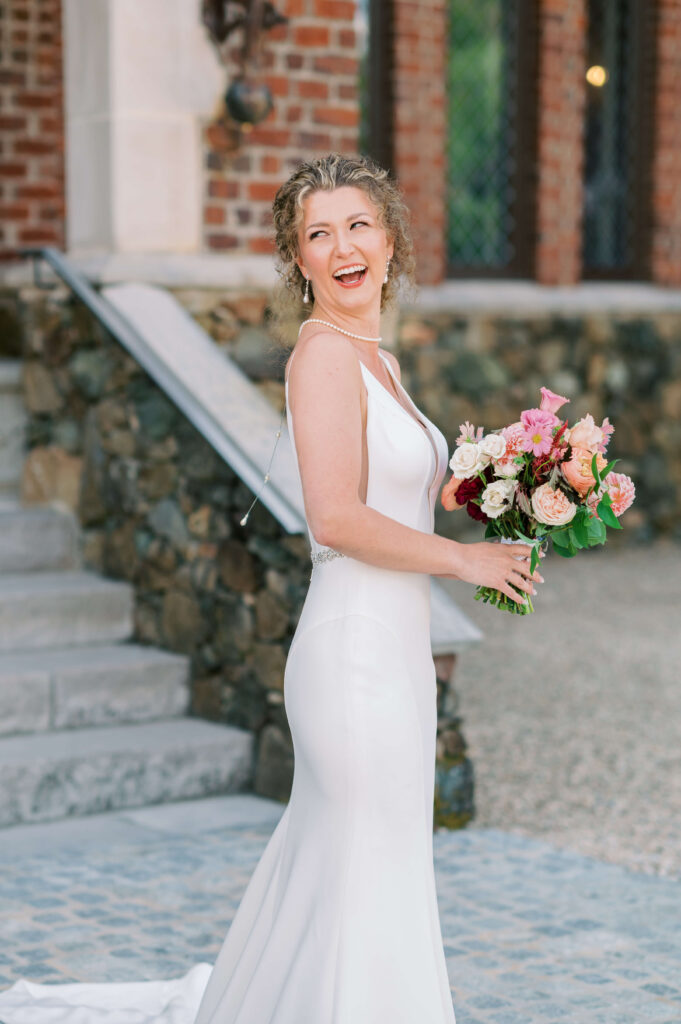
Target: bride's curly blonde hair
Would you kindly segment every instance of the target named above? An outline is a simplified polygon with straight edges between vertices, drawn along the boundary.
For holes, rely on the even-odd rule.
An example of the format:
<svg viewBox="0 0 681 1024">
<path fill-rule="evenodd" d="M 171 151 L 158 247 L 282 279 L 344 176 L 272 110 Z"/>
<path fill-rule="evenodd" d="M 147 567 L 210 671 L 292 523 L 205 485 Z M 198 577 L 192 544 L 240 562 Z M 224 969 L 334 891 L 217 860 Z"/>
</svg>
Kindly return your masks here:
<svg viewBox="0 0 681 1024">
<path fill-rule="evenodd" d="M 300 164 L 291 176 L 277 191 L 273 205 L 277 270 L 282 280 L 270 302 L 270 329 L 276 338 L 291 347 L 308 306 L 303 303 L 305 279 L 295 260 L 299 254 L 298 231 L 303 218 L 303 201 L 314 191 L 330 191 L 345 186 L 353 186 L 364 190 L 377 209 L 379 222 L 393 242 L 394 250 L 390 265 L 388 282 L 383 284 L 381 296 L 381 311 L 395 302 L 399 293 L 415 288 L 415 262 L 409 224 L 409 212 L 399 188 L 388 172 L 366 156 L 345 157 L 335 152 Z"/>
</svg>

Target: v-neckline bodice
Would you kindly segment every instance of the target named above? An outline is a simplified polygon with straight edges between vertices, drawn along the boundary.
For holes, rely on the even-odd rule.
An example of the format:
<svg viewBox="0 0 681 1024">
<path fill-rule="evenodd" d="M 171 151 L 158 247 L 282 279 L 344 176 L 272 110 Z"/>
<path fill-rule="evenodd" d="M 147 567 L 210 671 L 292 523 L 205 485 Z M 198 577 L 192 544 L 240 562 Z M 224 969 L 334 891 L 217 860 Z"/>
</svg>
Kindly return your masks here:
<svg viewBox="0 0 681 1024">
<path fill-rule="evenodd" d="M 412 416 L 395 394 L 383 385 L 377 376 L 362 362 L 362 365 L 386 394 L 401 407 L 403 411 L 418 423 L 422 423 L 422 428 L 426 434 L 430 434 L 427 425 L 423 423 L 421 417 Z M 410 404 L 412 408 L 417 409 L 415 404 L 397 378 L 384 354 L 379 351 L 378 354 L 386 367 L 395 385 L 400 388 Z"/>
<path fill-rule="evenodd" d="M 431 429 L 424 421 L 420 411 L 402 384 L 397 378 L 388 360 L 379 349 L 378 354 L 386 367 L 394 384 L 401 390 L 412 408 L 418 416 L 410 414 L 401 401 L 382 384 L 376 375 L 360 360 L 360 363 L 382 391 L 390 398 L 426 437 L 433 451 L 435 464 L 435 471 L 428 490 L 430 491 L 438 472 L 439 458 L 437 447 Z"/>
</svg>

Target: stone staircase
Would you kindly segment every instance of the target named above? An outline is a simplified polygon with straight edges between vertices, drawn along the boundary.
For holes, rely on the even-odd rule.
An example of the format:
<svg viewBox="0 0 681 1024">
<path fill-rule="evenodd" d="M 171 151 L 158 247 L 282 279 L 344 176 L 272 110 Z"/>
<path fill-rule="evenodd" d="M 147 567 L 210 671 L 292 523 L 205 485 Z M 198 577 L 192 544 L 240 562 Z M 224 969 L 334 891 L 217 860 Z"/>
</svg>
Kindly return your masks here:
<svg viewBox="0 0 681 1024">
<path fill-rule="evenodd" d="M 21 362 L 0 359 L 0 827 L 244 790 L 252 779 L 253 736 L 245 731 L 188 717 L 188 658 L 132 642 L 134 593 L 129 583 L 108 580 L 81 568 L 79 526 L 70 511 L 61 506 L 22 506 L 19 495 L 24 453 Z"/>
</svg>

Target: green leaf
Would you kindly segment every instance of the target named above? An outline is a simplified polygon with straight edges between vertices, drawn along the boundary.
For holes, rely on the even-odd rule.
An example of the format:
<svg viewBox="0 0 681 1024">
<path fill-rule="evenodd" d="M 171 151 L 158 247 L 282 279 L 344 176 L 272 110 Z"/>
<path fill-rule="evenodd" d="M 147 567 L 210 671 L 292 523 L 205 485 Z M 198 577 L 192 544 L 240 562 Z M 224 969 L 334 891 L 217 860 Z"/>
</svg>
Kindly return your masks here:
<svg viewBox="0 0 681 1024">
<path fill-rule="evenodd" d="M 588 520 L 587 527 L 589 539 L 589 546 L 594 546 L 598 544 L 604 544 L 606 540 L 607 531 L 604 523 L 598 518 L 595 517 Z"/>
<path fill-rule="evenodd" d="M 576 550 L 574 547 L 566 548 L 560 546 L 554 547 L 554 551 L 562 557 L 568 558 L 572 557 L 576 554 Z"/>
<path fill-rule="evenodd" d="M 535 570 L 539 561 L 539 547 L 535 546 L 533 549 L 530 562 L 530 572 L 534 573 Z"/>
<path fill-rule="evenodd" d="M 580 548 L 585 548 L 589 546 L 589 539 L 588 528 L 584 521 L 583 517 L 576 518 L 573 521 L 571 532 L 574 538 L 576 546 Z"/>
<path fill-rule="evenodd" d="M 613 529 L 623 529 L 615 514 L 612 510 L 609 499 L 607 503 L 602 499 L 597 507 L 598 515 L 605 525 Z"/>
<path fill-rule="evenodd" d="M 601 473 L 602 478 L 605 479 L 612 470 L 615 464 L 621 460 L 618 459 L 612 459 L 606 466 Z"/>
<path fill-rule="evenodd" d="M 596 483 L 596 488 L 600 487 L 601 483 L 601 477 L 599 471 L 597 467 L 597 457 L 596 453 L 594 453 L 591 464 L 592 474 Z"/>
<path fill-rule="evenodd" d="M 553 543 L 554 547 L 571 547 L 571 542 L 568 530 L 560 530 L 551 533 L 550 536 Z"/>
</svg>

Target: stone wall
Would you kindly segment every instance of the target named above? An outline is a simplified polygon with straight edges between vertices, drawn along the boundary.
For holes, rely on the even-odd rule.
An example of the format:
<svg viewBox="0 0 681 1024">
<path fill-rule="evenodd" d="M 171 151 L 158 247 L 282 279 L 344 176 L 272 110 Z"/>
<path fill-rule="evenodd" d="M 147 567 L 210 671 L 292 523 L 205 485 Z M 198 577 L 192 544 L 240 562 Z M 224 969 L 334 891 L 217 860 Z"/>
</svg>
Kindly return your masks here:
<svg viewBox="0 0 681 1024">
<path fill-rule="evenodd" d="M 135 589 L 134 640 L 186 654 L 190 658 L 193 714 L 252 730 L 259 737 L 254 790 L 263 795 L 287 800 L 292 776 L 292 746 L 283 703 L 283 679 L 287 652 L 301 612 L 311 571 L 307 538 L 287 535 L 263 504 L 257 503 L 245 528 L 239 522 L 254 496 L 140 367 L 64 289 L 0 294 L 0 307 L 12 353 L 24 355 L 24 395 L 29 418 L 23 497 L 29 502 L 59 499 L 75 511 L 82 525 L 84 566 L 112 578 L 128 580 Z M 272 342 L 265 329 L 266 299 L 262 292 L 231 294 L 186 289 L 176 295 L 280 410 L 284 404 L 283 369 L 289 352 Z M 435 658 L 439 697 L 437 822 L 453 827 L 467 823 L 472 813 L 472 768 L 467 758 L 451 682 L 454 656 Z"/>
<path fill-rule="evenodd" d="M 522 409 L 538 404 L 542 384 L 571 399 L 565 411 L 571 422 L 590 411 L 598 421 L 607 415 L 616 428 L 608 455 L 621 460 L 615 470 L 632 475 L 637 489 L 636 502 L 623 519 L 621 534 L 609 533 L 612 543 L 647 541 L 659 533 L 681 535 L 681 312 L 615 314 L 603 312 L 485 314 L 478 311 L 458 314 L 450 309 L 424 312 L 415 307 L 401 310 L 392 349 L 400 362 L 403 383 L 416 402 L 444 433 L 451 452 L 464 419 L 493 430 L 517 419 Z M 203 291 L 176 291 L 176 297 L 282 408 L 283 388 L 276 366 L 287 358 L 272 347 L 264 322 L 264 297 L 242 295 L 233 314 L 217 294 Z M 472 525 L 465 515 L 447 513 L 437 502 L 435 531 L 455 538 Z"/>
</svg>

